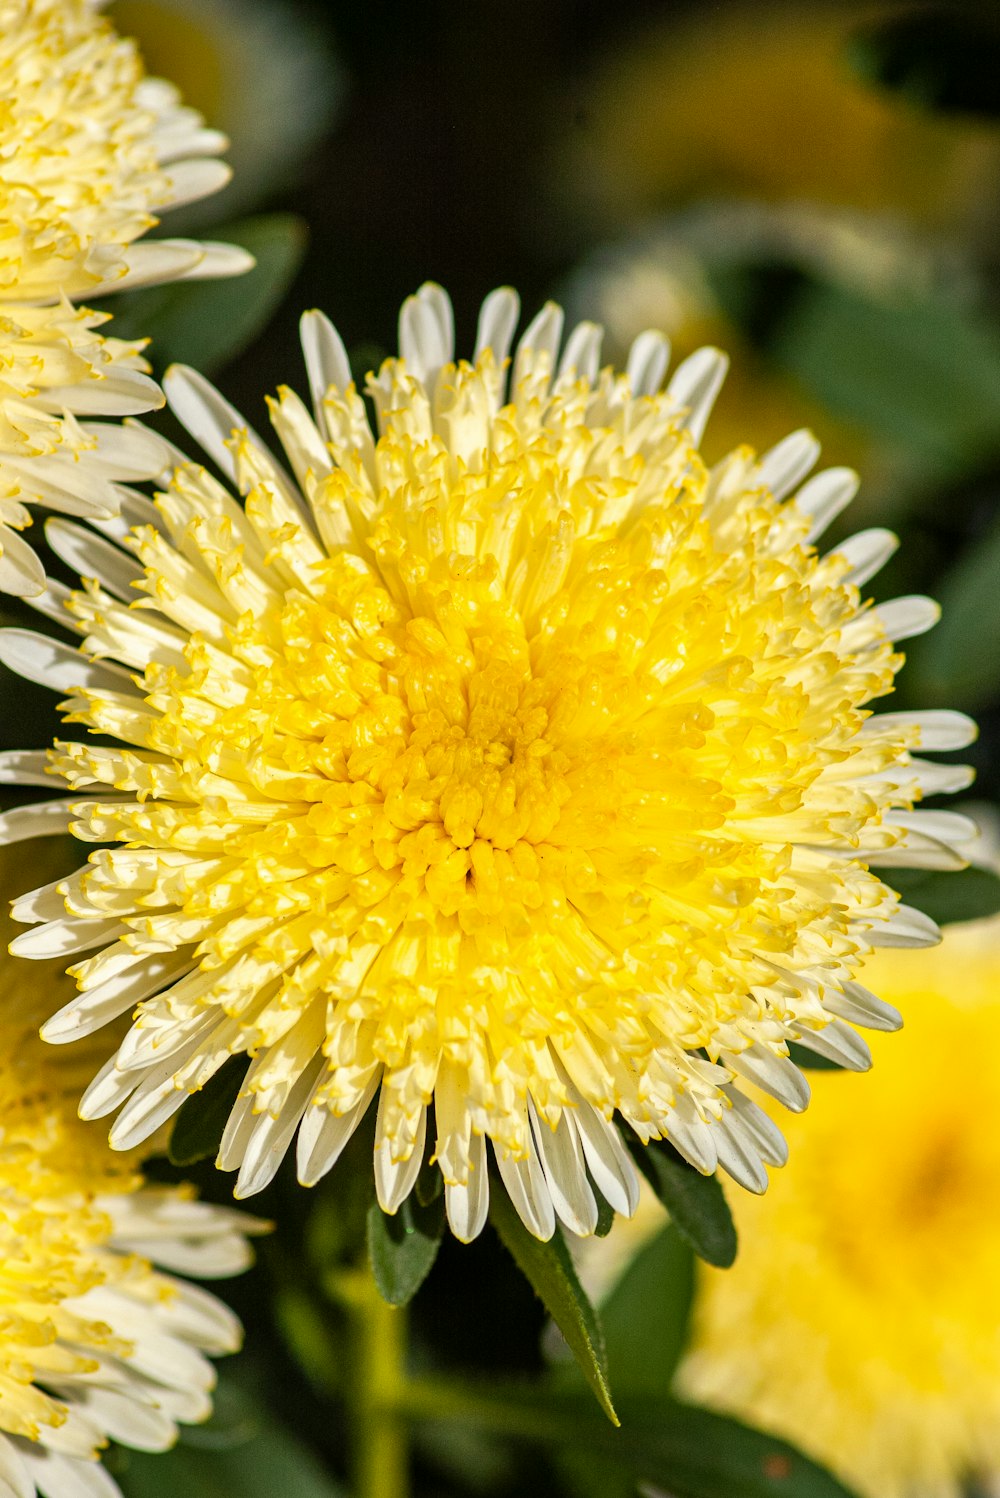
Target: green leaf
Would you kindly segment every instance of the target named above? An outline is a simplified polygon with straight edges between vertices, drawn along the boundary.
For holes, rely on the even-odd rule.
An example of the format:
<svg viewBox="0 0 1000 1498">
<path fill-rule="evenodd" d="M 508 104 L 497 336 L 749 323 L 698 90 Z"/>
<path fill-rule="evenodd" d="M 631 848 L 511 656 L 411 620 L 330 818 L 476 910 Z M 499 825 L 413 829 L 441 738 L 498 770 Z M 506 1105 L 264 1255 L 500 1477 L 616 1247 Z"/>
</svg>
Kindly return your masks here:
<svg viewBox="0 0 1000 1498">
<path fill-rule="evenodd" d="M 608 1364 L 617 1394 L 668 1394 L 675 1370 L 686 1342 L 694 1290 L 694 1260 L 690 1247 L 682 1238 L 675 1224 L 669 1222 L 653 1239 L 644 1245 L 600 1307 Z"/>
<path fill-rule="evenodd" d="M 922 694 L 921 700 L 974 710 L 994 701 L 1000 693 L 1000 588 L 996 585 L 1000 572 L 1000 525 L 995 526 L 956 561 L 935 591 L 943 612 L 938 625 L 927 635 L 907 644 L 908 691 Z"/>
<path fill-rule="evenodd" d="M 974 15 L 953 5 L 938 4 L 884 18 L 860 31 L 852 40 L 848 56 L 859 73 L 869 81 L 902 94 L 914 102 L 944 112 L 1000 118 L 1000 28 L 985 14 Z"/>
<path fill-rule="evenodd" d="M 676 1498 L 854 1498 L 838 1479 L 782 1440 L 722 1416 L 660 1397 L 627 1395 L 620 1400 L 621 1428 L 615 1430 L 593 1416 L 579 1397 L 553 1390 L 492 1385 L 477 1391 L 465 1385 L 452 1388 L 439 1381 L 432 1390 L 413 1389 L 406 1403 L 412 1415 L 424 1421 L 457 1421 L 496 1430 L 616 1464 L 635 1483 L 650 1483 Z"/>
<path fill-rule="evenodd" d="M 265 1498 L 347 1498 L 342 1488 L 324 1471 L 312 1452 L 241 1392 L 221 1383 L 216 1395 L 216 1413 L 206 1425 L 182 1431 L 179 1443 L 170 1451 L 152 1454 L 118 1448 L 113 1453 L 114 1474 L 126 1498 L 164 1498 L 164 1494 L 195 1498 Z"/>
<path fill-rule="evenodd" d="M 495 1189 L 491 1193 L 490 1218 L 499 1236 L 558 1327 L 608 1419 L 616 1426 L 619 1422 L 611 1397 L 603 1332 L 600 1321 L 581 1285 L 561 1231 L 558 1225 L 551 1240 L 542 1242 L 529 1233 L 518 1216 L 506 1192 L 495 1183 Z"/>
<path fill-rule="evenodd" d="M 788 1042 L 789 1057 L 801 1070 L 840 1071 L 844 1070 L 840 1063 L 832 1059 L 795 1042 Z"/>
<path fill-rule="evenodd" d="M 924 912 L 940 925 L 986 917 L 1000 912 L 1000 877 L 989 870 L 969 868 L 952 872 L 941 872 L 925 870 L 895 869 L 888 871 L 888 882 L 900 895 L 904 902 Z"/>
<path fill-rule="evenodd" d="M 719 1180 L 713 1175 L 705 1176 L 693 1168 L 666 1142 L 654 1141 L 644 1146 L 635 1140 L 633 1153 L 681 1235 L 701 1258 L 716 1267 L 727 1268 L 734 1262 L 737 1250 L 736 1230 Z"/>
<path fill-rule="evenodd" d="M 248 1067 L 247 1057 L 231 1056 L 204 1088 L 190 1096 L 181 1107 L 176 1117 L 168 1147 L 168 1159 L 176 1166 L 187 1166 L 216 1155 L 232 1109 L 235 1104 Z"/>
<path fill-rule="evenodd" d="M 436 1258 L 444 1229 L 444 1200 L 440 1198 L 424 1206 L 410 1196 L 393 1216 L 384 1214 L 377 1203 L 373 1203 L 367 1214 L 367 1244 L 370 1263 L 379 1293 L 391 1305 L 399 1307 L 408 1303 L 426 1278 Z"/>
<path fill-rule="evenodd" d="M 906 452 L 912 465 L 923 467 L 928 482 L 968 471 L 1000 448 L 1000 334 L 974 309 L 965 309 L 940 296 L 872 300 L 839 286 L 812 287 L 798 298 L 772 350 L 776 361 L 834 414 Z"/>
<path fill-rule="evenodd" d="M 286 294 L 302 262 L 308 242 L 304 222 L 294 214 L 278 213 L 249 218 L 212 229 L 217 238 L 243 246 L 256 257 L 256 267 L 244 275 L 216 280 L 177 282 L 120 295 L 106 306 L 115 316 L 109 330 L 115 337 L 153 339 L 147 353 L 158 375 L 172 362 L 188 363 L 208 375 L 232 361 L 263 331 Z"/>
<path fill-rule="evenodd" d="M 598 1219 L 594 1231 L 595 1237 L 604 1238 L 609 1234 L 616 1220 L 616 1213 L 597 1188 L 592 1185 L 598 1210 Z"/>
</svg>

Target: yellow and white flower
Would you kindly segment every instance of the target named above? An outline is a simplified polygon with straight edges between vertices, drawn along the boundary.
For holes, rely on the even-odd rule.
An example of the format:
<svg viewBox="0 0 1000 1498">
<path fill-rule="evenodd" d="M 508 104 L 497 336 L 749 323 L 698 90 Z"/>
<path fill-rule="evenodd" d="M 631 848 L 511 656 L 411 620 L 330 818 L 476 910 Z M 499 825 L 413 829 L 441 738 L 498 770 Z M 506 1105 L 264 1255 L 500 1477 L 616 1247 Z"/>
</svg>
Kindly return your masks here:
<svg viewBox="0 0 1000 1498">
<path fill-rule="evenodd" d="M 113 1498 L 120 1490 L 98 1459 L 110 1438 L 141 1450 L 160 1451 L 174 1444 L 178 1424 L 205 1420 L 211 1411 L 215 1373 L 208 1359 L 237 1349 L 242 1335 L 238 1320 L 221 1301 L 175 1274 L 213 1278 L 237 1274 L 251 1262 L 246 1235 L 262 1225 L 232 1210 L 199 1203 L 189 1191 L 144 1184 L 138 1154 L 115 1156 L 100 1132 L 76 1118 L 78 1090 L 91 1062 L 85 1051 L 57 1054 L 36 1034 L 53 987 L 66 987 L 66 978 L 49 964 L 40 973 L 4 958 L 0 1011 L 4 1040 L 0 1063 L 0 1325 L 0 1491 L 13 1497 Z"/>
<path fill-rule="evenodd" d="M 996 1208 L 1000 1173 L 1000 920 L 950 927 L 934 953 L 879 953 L 864 969 L 863 979 L 907 1012 L 904 1034 L 877 1043 L 875 1073 L 861 1086 L 841 1074 L 818 1075 L 816 1106 L 793 1126 L 791 1164 L 765 1200 L 736 1202 L 742 1249 L 734 1269 L 723 1274 L 705 1270 L 696 1302 L 693 1348 L 681 1370 L 680 1390 L 790 1438 L 871 1498 L 961 1498 L 971 1478 L 984 1493 L 1000 1482 L 1000 1280 L 1000 1220 Z M 974 1058 L 976 1102 L 970 1102 L 970 1058 Z"/>
<path fill-rule="evenodd" d="M 857 476 L 838 468 L 808 479 L 819 445 L 799 431 L 762 457 L 743 447 L 709 471 L 696 447 L 727 362 L 710 348 L 681 363 L 664 391 L 669 346 L 659 333 L 640 335 L 621 375 L 599 368 L 600 328 L 583 322 L 563 342 L 561 309 L 549 303 L 525 330 L 507 374 L 519 302 L 506 288 L 484 302 L 473 363 L 454 361 L 451 303 L 431 284 L 401 309 L 401 354 L 368 380 L 375 432 L 333 325 L 313 311 L 302 324 L 313 412 L 287 387 L 269 407 L 291 471 L 201 376 L 175 367 L 165 381 L 172 407 L 227 480 L 183 462 L 155 504 L 132 498 L 103 537 L 61 520 L 48 524 L 52 547 L 87 580 L 77 593 L 53 587 L 37 605 L 80 638 L 78 648 L 26 630 L 0 636 L 5 664 L 61 693 L 67 719 L 109 739 L 5 756 L 2 777 L 72 792 L 0 817 L 5 840 L 67 831 L 99 846 L 77 874 L 16 901 L 20 955 L 71 958 L 81 994 L 44 1027 L 51 1042 L 72 1041 L 131 1009 L 136 1021 L 82 1100 L 88 1119 L 118 1111 L 111 1143 L 128 1149 L 158 1127 L 234 1053 L 253 1057 L 218 1156 L 244 1197 L 267 1184 L 298 1130 L 298 1178 L 311 1185 L 330 1168 L 376 1094 L 375 1177 L 382 1208 L 394 1212 L 415 1184 L 432 1108 L 451 1227 L 464 1240 L 480 1232 L 488 1202 L 487 1140 L 506 1188 L 532 1233 L 594 1230 L 596 1186 L 617 1211 L 633 1210 L 637 1179 L 615 1119 L 644 1139 L 665 1135 L 702 1172 L 722 1168 L 753 1191 L 786 1156 L 780 1132 L 742 1088 L 750 1080 L 796 1111 L 806 1106 L 809 1085 L 786 1053 L 790 1039 L 863 1070 L 870 1056 L 853 1024 L 892 1029 L 900 1016 L 854 980 L 872 946 L 934 943 L 938 928 L 899 901 L 869 865 L 961 866 L 974 826 L 954 813 L 912 809 L 925 793 L 962 789 L 970 772 L 917 756 L 970 743 L 975 726 L 952 712 L 869 714 L 902 662 L 891 642 L 930 627 L 938 610 L 922 597 L 866 606 L 859 590 L 897 544 L 887 531 L 867 531 L 819 558 L 812 543 L 855 493 Z"/>
<path fill-rule="evenodd" d="M 63 508 L 45 489 L 51 454 L 73 461 L 90 453 L 95 441 L 73 418 L 81 415 L 130 416 L 163 404 L 137 344 L 102 337 L 95 331 L 106 319 L 73 304 L 77 299 L 158 281 L 237 274 L 249 268 L 253 260 L 239 247 L 186 240 L 142 240 L 162 210 L 218 190 L 229 178 L 229 168 L 215 157 L 227 143 L 162 80 L 145 77 L 135 48 L 98 15 L 97 0 L 0 0 L 0 553 L 0 592 L 37 593 L 45 582 L 38 559 L 15 532 L 29 522 L 25 502 Z M 145 467 L 142 476 L 155 477 L 157 469 Z"/>
</svg>

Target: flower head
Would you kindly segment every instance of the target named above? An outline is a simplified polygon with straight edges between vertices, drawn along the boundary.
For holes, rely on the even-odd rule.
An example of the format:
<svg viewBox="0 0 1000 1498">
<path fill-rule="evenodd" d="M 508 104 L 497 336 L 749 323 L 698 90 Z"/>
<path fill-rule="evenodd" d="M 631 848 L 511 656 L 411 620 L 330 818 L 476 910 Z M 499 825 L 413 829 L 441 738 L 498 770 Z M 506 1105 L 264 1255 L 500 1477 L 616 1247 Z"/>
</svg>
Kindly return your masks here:
<svg viewBox="0 0 1000 1498">
<path fill-rule="evenodd" d="M 87 579 L 81 591 L 44 603 L 82 637 L 78 650 L 26 631 L 6 632 L 0 650 L 7 665 L 62 692 L 67 719 L 111 740 L 7 757 L 2 773 L 75 793 L 0 818 L 6 839 L 65 829 L 99 847 L 74 877 L 17 902 L 16 918 L 43 923 L 13 944 L 25 956 L 73 955 L 81 995 L 44 1028 L 48 1039 L 67 1042 L 138 1005 L 132 1030 L 83 1098 L 88 1118 L 120 1110 L 111 1142 L 127 1149 L 161 1124 L 234 1053 L 253 1057 L 219 1154 L 244 1196 L 267 1183 L 297 1130 L 299 1179 L 311 1185 L 331 1166 L 376 1093 L 375 1178 L 382 1207 L 394 1212 L 411 1188 L 424 1155 L 430 1105 L 452 1229 L 465 1239 L 480 1231 L 488 1205 L 487 1139 L 506 1187 L 532 1232 L 595 1227 L 595 1184 L 617 1210 L 633 1208 L 637 1182 L 615 1116 L 644 1140 L 665 1134 L 703 1172 L 722 1167 L 757 1191 L 784 1156 L 780 1133 L 740 1088 L 748 1078 L 799 1110 L 809 1087 L 786 1053 L 789 1039 L 864 1068 L 868 1051 L 848 1020 L 882 1027 L 895 1017 L 853 977 L 872 944 L 934 941 L 934 923 L 900 905 L 869 863 L 960 864 L 965 818 L 911 809 L 921 793 L 965 785 L 968 773 L 911 756 L 969 742 L 970 721 L 952 713 L 868 715 L 901 663 L 890 640 L 929 626 L 937 613 L 923 598 L 866 608 L 857 589 L 895 545 L 886 531 L 867 532 L 820 560 L 810 542 L 855 492 L 855 475 L 834 469 L 799 486 L 818 456 L 814 438 L 798 432 L 760 460 L 747 448 L 708 471 L 695 446 L 726 363 L 714 349 L 694 354 L 663 389 L 666 340 L 642 334 L 622 376 L 598 368 L 600 329 L 584 322 L 561 344 L 561 311 L 550 303 L 528 327 L 507 375 L 518 301 L 503 289 L 483 304 L 474 362 L 453 362 L 450 303 L 430 285 L 402 308 L 401 352 L 368 381 L 376 434 L 333 326 L 313 312 L 302 323 L 314 414 L 287 388 L 270 406 L 294 479 L 224 400 L 191 370 L 167 374 L 173 408 L 245 501 L 198 465 L 184 463 L 118 546 L 58 522 L 52 543 Z"/>
<path fill-rule="evenodd" d="M 250 1263 L 245 1234 L 261 1225 L 228 1209 L 198 1203 L 186 1190 L 145 1186 L 137 1153 L 114 1156 L 98 1131 L 75 1116 L 79 1088 L 94 1063 L 94 1042 L 61 1054 L 44 1045 L 37 1033 L 51 985 L 66 988 L 67 980 L 50 964 L 40 973 L 4 957 L 0 1015 L 5 1040 L 0 1061 L 0 1293 L 5 1311 L 0 1324 L 0 1485 L 15 1495 L 117 1495 L 117 1486 L 96 1461 L 110 1438 L 143 1450 L 163 1450 L 176 1440 L 177 1424 L 203 1420 L 210 1412 L 214 1373 L 207 1359 L 239 1347 L 240 1323 L 217 1298 L 151 1265 L 205 1277 L 233 1275 Z"/>
<path fill-rule="evenodd" d="M 145 78 L 136 49 L 99 16 L 96 0 L 0 0 L 0 592 L 39 593 L 45 578 L 35 554 L 15 533 L 29 522 L 26 502 L 81 513 L 82 504 L 60 498 L 61 479 L 96 443 L 74 418 L 80 415 L 130 416 L 163 404 L 140 353 L 143 345 L 103 337 L 95 331 L 108 318 L 73 305 L 73 300 L 155 281 L 236 274 L 249 268 L 253 259 L 236 246 L 166 239 L 141 241 L 162 210 L 218 190 L 229 178 L 229 168 L 215 156 L 227 143 L 162 80 Z M 153 478 L 159 469 L 146 465 L 139 476 Z"/>
<path fill-rule="evenodd" d="M 904 1034 L 877 1042 L 875 1074 L 860 1087 L 851 1078 L 828 1073 L 818 1077 L 816 1106 L 793 1128 L 791 1164 L 763 1202 L 740 1201 L 737 1215 L 746 1228 L 736 1266 L 724 1275 L 706 1271 L 696 1306 L 694 1347 L 681 1371 L 681 1390 L 784 1434 L 839 1472 L 858 1492 L 876 1498 L 959 1498 L 969 1477 L 1000 1473 L 1000 1290 L 997 1279 L 1000 1227 L 995 1205 L 1000 1173 L 996 1099 L 1000 1094 L 1000 921 L 950 928 L 933 954 L 880 953 L 865 966 L 864 979 L 907 1011 Z M 975 1057 L 977 1117 L 970 1121 L 969 1056 Z"/>
<path fill-rule="evenodd" d="M 137 244 L 162 210 L 218 190 L 229 179 L 229 167 L 214 158 L 226 145 L 225 136 L 205 128 L 199 115 L 182 105 L 176 90 L 163 80 L 146 78 L 134 44 L 120 37 L 98 13 L 97 0 L 2 0 L 0 7 L 0 141 L 3 163 L 0 185 L 0 299 L 20 302 L 102 294 L 120 281 L 132 284 L 196 269 L 221 269 L 231 248 L 161 240 Z"/>
</svg>

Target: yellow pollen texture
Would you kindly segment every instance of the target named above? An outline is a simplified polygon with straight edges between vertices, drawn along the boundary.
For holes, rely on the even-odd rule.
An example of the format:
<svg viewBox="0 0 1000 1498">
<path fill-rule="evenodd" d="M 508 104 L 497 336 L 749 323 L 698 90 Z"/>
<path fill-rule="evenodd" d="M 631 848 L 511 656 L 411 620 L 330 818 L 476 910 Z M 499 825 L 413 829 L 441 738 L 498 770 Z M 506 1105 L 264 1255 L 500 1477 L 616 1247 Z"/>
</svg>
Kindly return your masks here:
<svg viewBox="0 0 1000 1498">
<path fill-rule="evenodd" d="M 529 1153 L 528 1099 L 554 1127 L 573 1089 L 609 1119 L 617 1109 L 644 1138 L 665 1131 L 672 1108 L 711 1118 L 727 1109 L 728 1059 L 759 1043 L 784 1055 L 789 1019 L 823 1027 L 822 990 L 850 978 L 866 948 L 863 927 L 890 914 L 895 900 L 850 850 L 896 841 L 883 811 L 912 803 L 886 769 L 908 761 L 905 731 L 859 734 L 869 700 L 890 689 L 900 659 L 846 577 L 846 558 L 819 560 L 807 541 L 811 517 L 771 497 L 747 448 L 709 473 L 667 396 L 632 398 L 624 378 L 550 381 L 546 355 L 523 362 L 506 406 L 490 352 L 439 374 L 433 402 L 401 361 L 389 361 L 370 385 L 381 429 L 373 443 L 355 389 L 327 392 L 323 443 L 297 398 L 286 389 L 271 410 L 302 494 L 245 431 L 229 442 L 244 507 L 202 468 L 182 466 L 158 501 L 159 520 L 128 543 L 143 567 L 131 607 L 91 582 L 70 603 L 90 655 L 125 662 L 135 677 L 78 691 L 68 717 L 129 747 L 58 745 L 51 767 L 88 798 L 77 807 L 76 836 L 106 845 L 65 889 L 69 915 L 108 920 L 109 946 L 73 969 L 87 991 L 137 959 L 161 955 L 164 991 L 142 999 L 124 1067 L 161 1063 L 181 1092 L 200 1089 L 231 1052 L 255 1057 L 246 1085 L 256 1110 L 277 1115 L 297 1099 L 344 1115 L 381 1077 L 381 1125 L 395 1160 L 407 1158 L 435 1099 L 438 1159 L 449 1182 L 466 1180 L 471 1135 L 487 1135 L 514 1159 Z"/>
</svg>

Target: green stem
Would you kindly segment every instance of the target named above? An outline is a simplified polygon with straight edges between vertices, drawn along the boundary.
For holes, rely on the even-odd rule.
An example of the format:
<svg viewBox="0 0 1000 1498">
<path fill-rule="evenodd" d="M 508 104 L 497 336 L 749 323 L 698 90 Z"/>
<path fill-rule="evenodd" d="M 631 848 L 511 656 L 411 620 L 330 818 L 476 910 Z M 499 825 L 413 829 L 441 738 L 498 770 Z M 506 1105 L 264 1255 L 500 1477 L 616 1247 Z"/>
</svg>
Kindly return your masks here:
<svg viewBox="0 0 1000 1498">
<path fill-rule="evenodd" d="M 335 1283 L 327 1286 L 351 1315 L 356 1353 L 352 1371 L 351 1420 L 353 1443 L 353 1490 L 356 1498 L 407 1498 L 409 1491 L 408 1441 L 405 1421 L 399 1415 L 405 1391 L 406 1311 L 389 1306 L 380 1295 L 368 1271 L 360 1270 L 338 1273 Z"/>
<path fill-rule="evenodd" d="M 527 1400 L 503 1399 L 448 1380 L 423 1377 L 408 1381 L 399 1386 L 396 1401 L 396 1410 L 401 1417 L 414 1421 L 458 1421 L 506 1435 L 514 1435 L 529 1439 L 551 1435 L 552 1419 L 550 1410 L 536 1408 Z"/>
</svg>

